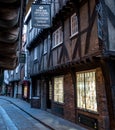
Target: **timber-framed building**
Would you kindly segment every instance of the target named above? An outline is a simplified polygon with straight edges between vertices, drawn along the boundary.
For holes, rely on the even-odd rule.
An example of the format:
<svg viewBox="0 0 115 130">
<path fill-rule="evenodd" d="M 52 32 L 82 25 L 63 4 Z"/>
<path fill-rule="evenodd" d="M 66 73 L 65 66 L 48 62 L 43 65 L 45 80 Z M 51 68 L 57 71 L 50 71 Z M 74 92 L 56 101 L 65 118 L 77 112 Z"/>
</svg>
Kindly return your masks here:
<svg viewBox="0 0 115 130">
<path fill-rule="evenodd" d="M 115 21 L 115 4 L 114 0 L 109 1 L 105 0 L 59 0 L 51 3 L 51 8 L 52 24 L 50 28 L 44 29 L 32 28 L 31 23 L 31 15 L 28 15 L 26 22 L 28 30 L 27 31 L 27 42 L 26 42 L 29 53 L 28 72 L 30 75 L 32 83 L 32 97 L 39 96 L 39 108 L 44 110 L 49 111 L 63 118 L 73 122 L 81 125 L 91 130 L 114 130 L 115 128 L 115 66 Z"/>
</svg>

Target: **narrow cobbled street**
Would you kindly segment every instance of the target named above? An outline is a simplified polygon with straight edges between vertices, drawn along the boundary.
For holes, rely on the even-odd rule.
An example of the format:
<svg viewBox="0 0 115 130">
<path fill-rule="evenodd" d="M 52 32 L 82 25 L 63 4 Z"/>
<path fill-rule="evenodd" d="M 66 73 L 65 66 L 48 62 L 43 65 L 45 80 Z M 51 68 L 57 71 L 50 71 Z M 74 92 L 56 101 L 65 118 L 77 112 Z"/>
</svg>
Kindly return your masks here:
<svg viewBox="0 0 115 130">
<path fill-rule="evenodd" d="M 54 115 L 51 113 L 40 109 L 32 108 L 30 104 L 30 103 L 27 102 L 20 99 L 8 97 L 9 96 L 0 96 L 0 130 L 88 130 L 78 125 L 66 120 Z"/>
<path fill-rule="evenodd" d="M 11 103 L 2 99 L 0 99 L 0 130 L 49 130 L 49 128 L 48 128 L 34 119 L 26 113 L 25 112 L 21 110 L 17 107 Z"/>
</svg>

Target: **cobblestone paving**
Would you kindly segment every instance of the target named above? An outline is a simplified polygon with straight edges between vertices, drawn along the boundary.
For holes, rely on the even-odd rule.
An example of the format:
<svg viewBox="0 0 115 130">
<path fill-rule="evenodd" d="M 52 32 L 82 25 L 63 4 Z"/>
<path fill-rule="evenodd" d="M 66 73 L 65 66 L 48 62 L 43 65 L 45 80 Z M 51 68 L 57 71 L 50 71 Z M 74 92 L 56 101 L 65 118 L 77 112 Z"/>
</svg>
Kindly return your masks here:
<svg viewBox="0 0 115 130">
<path fill-rule="evenodd" d="M 13 122 L 18 129 L 19 130 L 48 130 L 50 129 L 44 126 L 40 123 L 34 119 L 24 112 L 22 111 L 12 104 L 7 102 L 8 101 L 4 101 L 0 99 L 0 104 L 5 111 Z M 6 127 L 5 125 L 4 127 L 5 122 L 4 124 L 3 120 L 0 120 L 0 130 L 7 130 Z M 0 119 L 2 118 L 0 115 Z"/>
</svg>

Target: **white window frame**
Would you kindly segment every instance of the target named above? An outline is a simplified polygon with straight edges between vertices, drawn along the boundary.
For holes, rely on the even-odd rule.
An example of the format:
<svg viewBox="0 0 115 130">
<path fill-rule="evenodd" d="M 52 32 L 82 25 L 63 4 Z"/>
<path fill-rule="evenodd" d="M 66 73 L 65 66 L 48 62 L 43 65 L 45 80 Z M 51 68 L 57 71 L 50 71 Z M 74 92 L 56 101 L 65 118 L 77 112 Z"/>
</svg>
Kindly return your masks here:
<svg viewBox="0 0 115 130">
<path fill-rule="evenodd" d="M 34 60 L 37 60 L 37 47 L 35 47 L 34 50 Z"/>
<path fill-rule="evenodd" d="M 97 102 L 96 87 L 96 70 L 87 70 L 89 71 L 85 71 L 77 72 L 76 75 L 76 80 L 77 88 L 76 86 L 77 90 L 76 88 L 77 92 L 77 107 L 81 109 L 83 109 L 89 111 L 98 112 L 97 106 Z"/>
<path fill-rule="evenodd" d="M 71 37 L 76 36 L 74 35 L 78 34 L 78 18 L 75 12 L 71 17 Z"/>
<path fill-rule="evenodd" d="M 53 34 L 53 48 L 54 48 L 59 45 L 63 43 L 63 34 L 62 27 L 59 27 Z"/>
<path fill-rule="evenodd" d="M 54 80 L 54 102 L 60 103 L 64 103 L 64 81 L 63 83 L 64 77 L 62 76 L 58 77 L 55 77 Z"/>
</svg>

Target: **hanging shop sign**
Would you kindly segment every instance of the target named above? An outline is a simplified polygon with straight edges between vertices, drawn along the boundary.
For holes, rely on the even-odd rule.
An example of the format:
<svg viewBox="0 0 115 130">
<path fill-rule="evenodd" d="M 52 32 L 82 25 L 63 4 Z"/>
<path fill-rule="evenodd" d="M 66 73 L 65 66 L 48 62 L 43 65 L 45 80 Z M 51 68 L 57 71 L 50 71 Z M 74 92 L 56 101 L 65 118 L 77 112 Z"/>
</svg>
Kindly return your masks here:
<svg viewBox="0 0 115 130">
<path fill-rule="evenodd" d="M 51 25 L 51 9 L 50 4 L 32 4 L 32 9 L 31 7 L 32 11 L 31 13 L 33 14 L 31 14 L 32 18 L 32 26 L 36 28 L 49 28 Z"/>
</svg>

